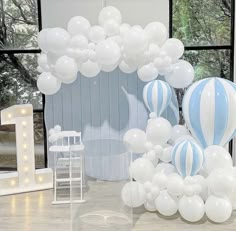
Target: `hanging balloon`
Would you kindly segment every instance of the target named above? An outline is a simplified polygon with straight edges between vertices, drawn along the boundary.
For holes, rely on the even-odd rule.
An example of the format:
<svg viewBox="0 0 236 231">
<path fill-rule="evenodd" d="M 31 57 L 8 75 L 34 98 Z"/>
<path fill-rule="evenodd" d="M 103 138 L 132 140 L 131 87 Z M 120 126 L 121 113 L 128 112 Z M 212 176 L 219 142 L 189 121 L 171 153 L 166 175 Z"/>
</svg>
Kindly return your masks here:
<svg viewBox="0 0 236 231">
<path fill-rule="evenodd" d="M 185 121 L 188 127 L 192 134 L 201 144 L 205 148 L 210 145 L 218 145 L 223 146 L 229 142 L 234 133 L 236 126 L 236 94 L 235 90 L 230 82 L 226 80 L 219 78 L 206 78 L 208 79 L 201 80 L 190 86 L 185 95 L 183 101 L 183 113 Z"/>
<path fill-rule="evenodd" d="M 172 162 L 181 176 L 185 177 L 186 176 L 194 176 L 201 168 L 203 164 L 203 152 L 200 146 L 196 143 L 189 140 L 181 142 L 180 142 L 175 145 L 172 152 Z"/>
<path fill-rule="evenodd" d="M 145 85 L 143 91 L 143 97 L 145 105 L 146 105 L 150 112 L 155 112 L 157 116 L 160 116 L 162 114 L 169 104 L 171 100 L 172 94 L 171 88 L 170 87 L 166 82 L 159 80 L 154 80 L 156 81 L 152 81 Z"/>
</svg>

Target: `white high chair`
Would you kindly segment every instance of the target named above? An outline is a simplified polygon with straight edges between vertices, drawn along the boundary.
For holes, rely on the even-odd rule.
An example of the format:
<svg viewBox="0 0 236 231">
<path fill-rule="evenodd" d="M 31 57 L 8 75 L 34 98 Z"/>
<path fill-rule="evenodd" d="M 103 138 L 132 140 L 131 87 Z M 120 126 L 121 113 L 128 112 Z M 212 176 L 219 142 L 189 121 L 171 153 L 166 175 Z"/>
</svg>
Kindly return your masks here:
<svg viewBox="0 0 236 231">
<path fill-rule="evenodd" d="M 55 133 L 50 136 L 50 139 L 53 144 L 49 149 L 50 152 L 53 153 L 54 157 L 54 199 L 52 204 L 64 204 L 73 202 L 74 203 L 80 203 L 84 202 L 83 195 L 83 189 L 84 165 L 83 161 L 84 147 L 81 137 L 81 132 L 71 131 L 61 131 Z M 69 200 L 58 200 L 57 192 L 60 187 L 60 183 L 69 183 L 70 193 Z M 77 182 L 80 184 L 80 199 L 76 200 L 72 199 L 72 183 Z M 60 174 L 58 174 L 60 167 L 61 169 L 66 166 L 68 166 L 69 173 L 68 177 L 60 177 Z M 79 163 L 79 166 L 74 166 L 79 169 L 79 176 L 75 178 L 72 174 L 72 163 L 76 163 L 74 162 Z"/>
</svg>

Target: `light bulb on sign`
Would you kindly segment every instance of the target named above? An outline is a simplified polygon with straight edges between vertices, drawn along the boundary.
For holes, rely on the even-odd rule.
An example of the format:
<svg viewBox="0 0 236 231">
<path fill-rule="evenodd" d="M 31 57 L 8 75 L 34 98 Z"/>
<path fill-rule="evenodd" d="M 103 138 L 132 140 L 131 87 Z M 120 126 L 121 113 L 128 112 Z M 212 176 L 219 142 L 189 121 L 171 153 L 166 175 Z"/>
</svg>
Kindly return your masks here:
<svg viewBox="0 0 236 231">
<path fill-rule="evenodd" d="M 25 156 L 23 157 L 26 162 L 28 159 L 27 155 L 23 155 Z"/>
<path fill-rule="evenodd" d="M 11 180 L 10 183 L 11 186 L 15 186 L 16 182 L 15 180 Z"/>
<path fill-rule="evenodd" d="M 38 178 L 39 182 L 42 182 L 44 180 L 42 179 L 44 178 L 40 177 Z"/>
<path fill-rule="evenodd" d="M 28 172 L 29 168 L 26 166 L 24 169 L 25 172 Z"/>
<path fill-rule="evenodd" d="M 29 179 L 27 178 L 23 181 L 27 184 L 29 183 Z"/>
<path fill-rule="evenodd" d="M 23 133 L 23 137 L 26 138 L 27 136 L 27 134 L 25 133 Z"/>
<path fill-rule="evenodd" d="M 8 114 L 8 117 L 9 119 L 12 118 L 12 114 Z"/>
<path fill-rule="evenodd" d="M 26 121 L 22 121 L 22 125 L 25 126 L 27 125 L 27 122 Z"/>
<path fill-rule="evenodd" d="M 21 114 L 25 114 L 26 112 L 25 108 L 24 110 L 23 108 L 21 111 Z"/>
<path fill-rule="evenodd" d="M 27 144 L 23 144 L 23 148 L 26 149 L 27 149 Z"/>
</svg>

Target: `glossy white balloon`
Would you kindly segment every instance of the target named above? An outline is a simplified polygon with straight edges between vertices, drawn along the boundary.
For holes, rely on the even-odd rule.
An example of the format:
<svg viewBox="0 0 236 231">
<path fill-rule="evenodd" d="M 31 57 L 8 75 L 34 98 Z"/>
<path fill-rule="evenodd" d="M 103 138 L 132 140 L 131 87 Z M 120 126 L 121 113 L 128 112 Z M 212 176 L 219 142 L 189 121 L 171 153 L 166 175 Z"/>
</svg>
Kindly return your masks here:
<svg viewBox="0 0 236 231">
<path fill-rule="evenodd" d="M 184 192 L 184 182 L 182 178 L 183 177 L 181 177 L 177 174 L 170 174 L 168 177 L 167 183 L 166 187 L 167 185 L 167 190 L 170 195 L 177 196 L 182 196 Z"/>
<path fill-rule="evenodd" d="M 181 136 L 185 136 L 190 134 L 186 127 L 182 125 L 176 125 L 172 128 L 172 132 L 171 137 L 170 139 L 173 144 L 178 138 L 180 138 Z"/>
<path fill-rule="evenodd" d="M 107 36 L 111 36 L 118 35 L 120 31 L 120 29 L 119 25 L 115 20 L 111 19 L 111 20 L 106 21 L 103 26 L 104 29 Z"/>
<path fill-rule="evenodd" d="M 173 173 L 176 173 L 176 169 L 175 169 L 174 165 L 173 165 L 170 163 L 160 163 L 156 166 L 155 171 L 155 173 L 163 173 L 168 176 L 169 175 Z"/>
<path fill-rule="evenodd" d="M 135 65 L 130 65 L 126 63 L 124 62 L 126 61 L 121 61 L 121 63 L 119 65 L 120 70 L 125 73 L 129 74 L 135 72 L 137 68 Z"/>
<path fill-rule="evenodd" d="M 97 25 L 93 26 L 92 26 L 89 32 L 89 38 L 92 42 L 97 43 L 102 41 L 105 40 L 105 33 L 104 29 L 100 26 L 95 26 Z"/>
<path fill-rule="evenodd" d="M 81 16 L 76 16 L 72 18 L 71 18 L 68 23 L 67 25 L 67 29 L 69 33 L 73 36 L 78 34 L 83 35 L 87 37 L 91 26 L 89 21 L 85 18 Z"/>
<path fill-rule="evenodd" d="M 143 82 L 148 82 L 153 80 L 157 78 L 158 74 L 158 70 L 156 68 L 153 64 L 154 63 L 149 63 L 151 64 L 147 64 L 138 69 L 137 73 L 140 80 L 145 81 Z"/>
<path fill-rule="evenodd" d="M 46 29 L 42 29 L 39 33 L 38 38 L 37 37 L 38 44 L 40 48 L 43 52 L 47 53 L 48 49 L 47 40 L 47 35 L 50 29 L 48 28 L 44 28 Z"/>
<path fill-rule="evenodd" d="M 113 20 L 119 25 L 121 24 L 122 18 L 120 11 L 116 8 L 112 6 L 106 6 L 108 7 L 104 7 L 100 12 L 98 18 L 99 24 L 103 26 L 107 21 L 112 20 Z"/>
<path fill-rule="evenodd" d="M 80 68 L 79 69 L 82 75 L 84 75 L 86 77 L 94 77 L 98 75 L 101 70 L 101 68 L 99 64 L 95 62 L 93 62 L 89 60 L 86 62 L 81 64 Z"/>
</svg>

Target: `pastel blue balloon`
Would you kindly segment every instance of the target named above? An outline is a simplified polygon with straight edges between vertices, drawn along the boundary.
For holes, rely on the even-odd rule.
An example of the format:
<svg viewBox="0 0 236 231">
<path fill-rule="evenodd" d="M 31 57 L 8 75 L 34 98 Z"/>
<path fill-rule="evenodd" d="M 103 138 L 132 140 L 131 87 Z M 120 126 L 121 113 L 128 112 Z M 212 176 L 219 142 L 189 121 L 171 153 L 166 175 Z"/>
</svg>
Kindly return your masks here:
<svg viewBox="0 0 236 231">
<path fill-rule="evenodd" d="M 185 95 L 183 99 L 183 115 L 186 123 L 193 136 L 198 140 L 201 145 L 205 148 L 210 145 L 219 145 L 223 146 L 229 142 L 233 135 L 236 127 L 236 94 L 235 89 L 233 85 L 230 81 L 220 78 L 216 78 L 214 77 L 201 80 L 197 82 L 190 86 Z"/>
<path fill-rule="evenodd" d="M 173 148 L 172 153 L 172 163 L 176 168 L 179 174 L 184 177 L 188 176 L 192 176 L 196 175 L 201 168 L 203 164 L 204 157 L 202 148 L 196 143 L 190 140 L 186 140 L 176 144 Z"/>
<path fill-rule="evenodd" d="M 171 88 L 170 88 L 169 84 L 161 80 L 154 80 L 145 85 L 143 91 L 143 97 L 145 105 L 146 105 L 150 112 L 155 112 L 157 116 L 160 116 L 165 110 L 169 104 L 171 100 L 172 94 Z"/>
</svg>

